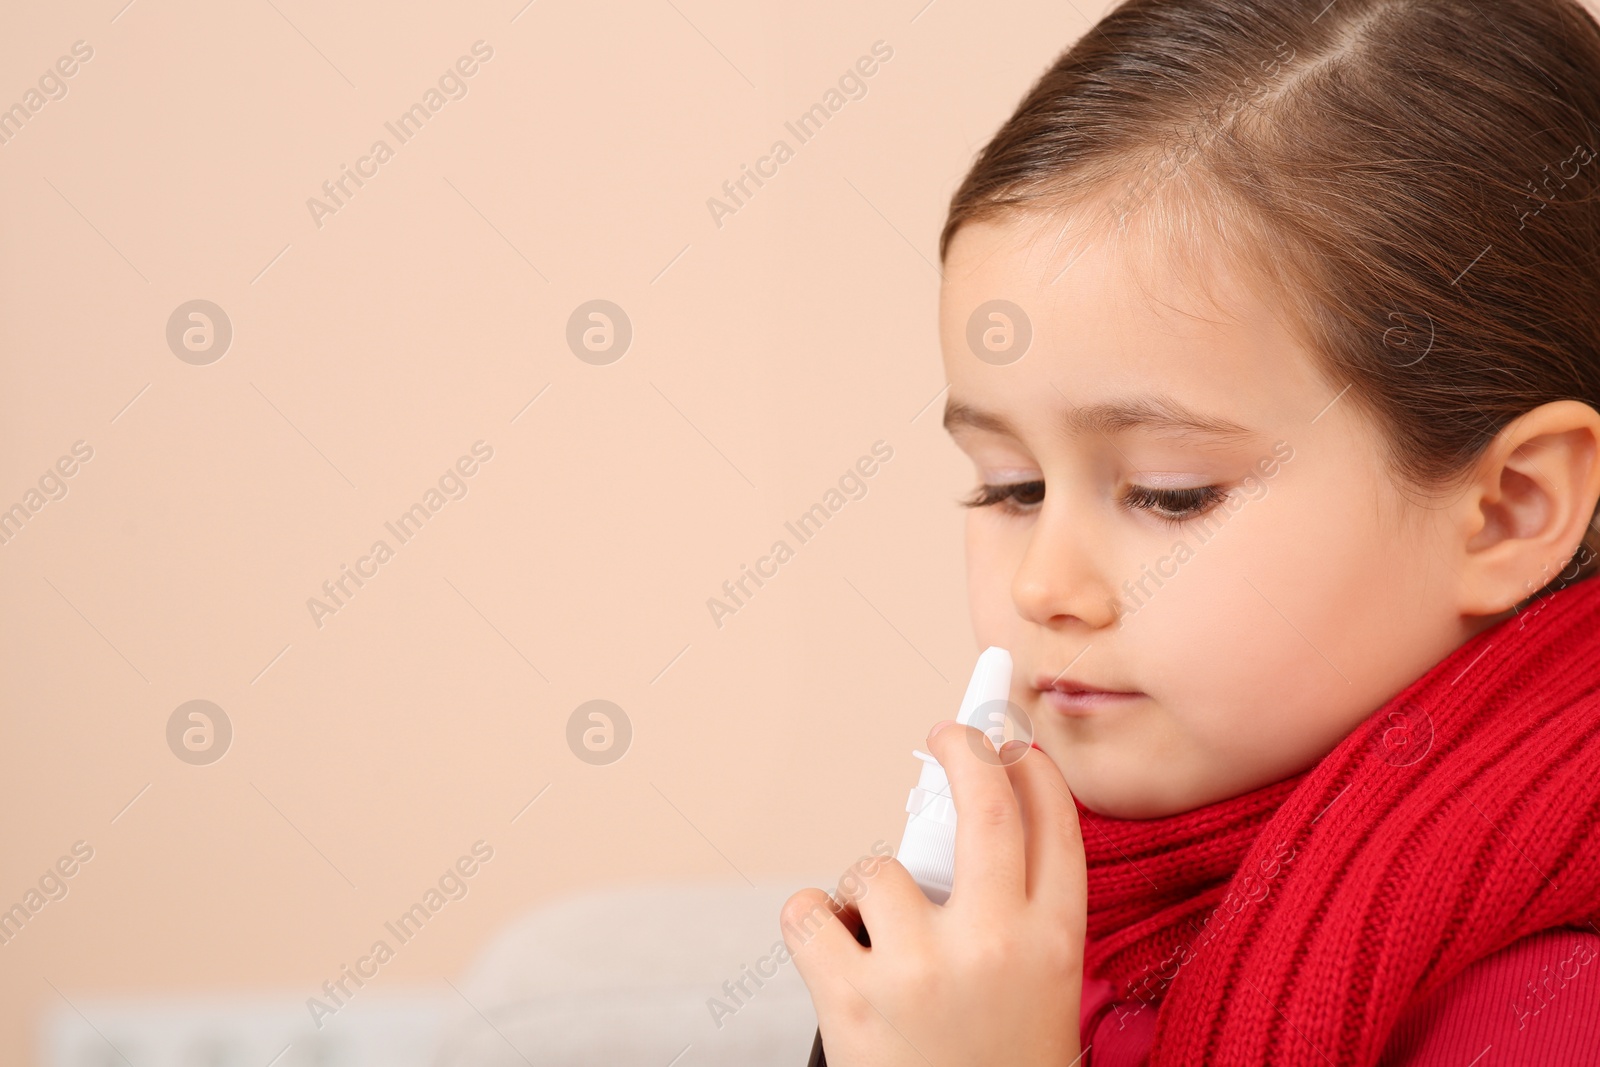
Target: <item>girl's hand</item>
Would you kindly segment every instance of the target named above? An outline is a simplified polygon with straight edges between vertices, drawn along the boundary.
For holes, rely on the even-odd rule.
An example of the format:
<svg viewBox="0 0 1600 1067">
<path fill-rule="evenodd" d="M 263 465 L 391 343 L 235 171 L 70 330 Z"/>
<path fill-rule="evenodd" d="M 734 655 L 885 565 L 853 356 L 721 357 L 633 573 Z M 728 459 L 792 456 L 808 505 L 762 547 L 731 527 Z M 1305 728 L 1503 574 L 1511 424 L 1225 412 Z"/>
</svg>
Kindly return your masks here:
<svg viewBox="0 0 1600 1067">
<path fill-rule="evenodd" d="M 999 755 L 978 729 L 946 720 L 931 730 L 927 746 L 948 774 L 957 813 L 954 889 L 945 906 L 932 904 L 898 860 L 879 863 L 852 897 L 839 915 L 822 889 L 804 889 L 787 900 L 782 913 L 783 936 L 814 1001 L 829 1067 L 1068 1067 L 1080 1057 L 1079 1013 L 1086 914 L 1086 864 L 1076 809 L 1061 773 L 1051 758 L 1019 741 L 1008 742 Z M 870 933 L 870 948 L 859 944 L 852 931 L 862 921 Z"/>
</svg>

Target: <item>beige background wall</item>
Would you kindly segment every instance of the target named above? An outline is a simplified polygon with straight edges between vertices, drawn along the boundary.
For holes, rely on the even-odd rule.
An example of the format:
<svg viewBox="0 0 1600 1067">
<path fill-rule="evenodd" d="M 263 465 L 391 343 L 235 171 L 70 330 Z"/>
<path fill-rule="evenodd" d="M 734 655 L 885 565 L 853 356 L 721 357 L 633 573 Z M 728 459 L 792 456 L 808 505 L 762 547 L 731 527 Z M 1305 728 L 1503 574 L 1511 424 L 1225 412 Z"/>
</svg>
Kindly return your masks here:
<svg viewBox="0 0 1600 1067">
<path fill-rule="evenodd" d="M 458 973 L 499 926 L 533 904 L 594 887 L 668 879 L 769 881 L 844 868 L 880 837 L 897 842 L 915 744 L 956 703 L 975 649 L 965 613 L 958 508 L 969 470 L 938 427 L 935 240 L 947 201 L 969 160 L 1035 76 L 1099 14 L 1101 3 L 751 5 L 702 0 L 311 4 L 300 0 L 101 0 L 11 7 L 0 18 L 0 106 L 18 102 L 78 40 L 94 51 L 0 148 L 1 509 L 13 506 L 80 440 L 94 453 L 1 549 L 0 908 L 16 903 L 80 839 L 95 853 L 0 953 L 0 1061 L 23 1062 L 37 1015 L 70 997 L 150 991 L 314 989 L 480 837 L 496 849 L 466 898 L 382 972 L 393 986 Z M 881 438 L 894 457 L 719 630 L 705 605 Z M 594 697 L 615 701 L 632 720 L 632 748 L 611 766 L 583 764 L 565 743 L 571 711 Z M 594 297 L 621 305 L 635 332 L 624 358 L 603 367 L 578 360 L 564 340 L 568 315 Z M 234 729 L 226 755 L 205 767 L 179 761 L 165 739 L 169 716 L 194 698 L 220 705 Z M 168 348 L 167 318 L 194 298 L 221 306 L 234 332 L 221 360 L 192 366 Z M 494 454 L 406 545 L 384 530 L 480 439 Z M 894 53 L 808 144 L 784 130 L 881 39 Z M 480 39 L 494 52 L 404 145 L 384 129 Z M 705 202 L 781 137 L 795 154 L 719 229 Z M 382 537 L 395 555 L 319 628 L 305 602 Z M 305 203 L 382 137 L 395 153 L 320 227 Z"/>
</svg>

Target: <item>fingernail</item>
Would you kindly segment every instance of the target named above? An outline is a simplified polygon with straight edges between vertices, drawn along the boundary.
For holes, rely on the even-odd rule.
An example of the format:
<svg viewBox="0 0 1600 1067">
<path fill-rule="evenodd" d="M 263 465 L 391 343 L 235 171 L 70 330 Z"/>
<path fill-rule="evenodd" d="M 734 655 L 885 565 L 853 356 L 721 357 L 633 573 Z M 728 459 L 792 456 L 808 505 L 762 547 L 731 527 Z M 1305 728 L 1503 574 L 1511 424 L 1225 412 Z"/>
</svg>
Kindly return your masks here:
<svg viewBox="0 0 1600 1067">
<path fill-rule="evenodd" d="M 955 725 L 955 720 L 941 720 L 934 725 L 930 731 L 929 736 L 930 741 L 946 728 Z"/>
</svg>

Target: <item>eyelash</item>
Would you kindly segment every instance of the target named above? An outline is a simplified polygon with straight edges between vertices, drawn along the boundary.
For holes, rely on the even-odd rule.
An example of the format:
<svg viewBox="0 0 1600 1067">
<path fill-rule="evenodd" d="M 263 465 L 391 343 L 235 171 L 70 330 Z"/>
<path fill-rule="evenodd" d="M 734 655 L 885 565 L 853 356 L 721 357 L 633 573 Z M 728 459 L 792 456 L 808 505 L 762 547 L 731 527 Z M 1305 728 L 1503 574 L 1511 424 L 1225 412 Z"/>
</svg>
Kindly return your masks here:
<svg viewBox="0 0 1600 1067">
<path fill-rule="evenodd" d="M 1215 485 L 1181 489 L 1159 489 L 1135 485 L 1128 488 L 1121 499 L 1126 507 L 1148 511 L 1167 524 L 1176 525 L 1198 518 L 1216 507 L 1226 496 L 1225 491 Z M 965 508 L 998 506 L 1002 512 L 1013 515 L 1027 514 L 1043 497 L 1044 482 L 1036 480 L 1005 484 L 983 484 L 969 497 L 959 502 Z M 1019 497 L 1025 494 L 1039 498 L 1019 503 Z"/>
</svg>

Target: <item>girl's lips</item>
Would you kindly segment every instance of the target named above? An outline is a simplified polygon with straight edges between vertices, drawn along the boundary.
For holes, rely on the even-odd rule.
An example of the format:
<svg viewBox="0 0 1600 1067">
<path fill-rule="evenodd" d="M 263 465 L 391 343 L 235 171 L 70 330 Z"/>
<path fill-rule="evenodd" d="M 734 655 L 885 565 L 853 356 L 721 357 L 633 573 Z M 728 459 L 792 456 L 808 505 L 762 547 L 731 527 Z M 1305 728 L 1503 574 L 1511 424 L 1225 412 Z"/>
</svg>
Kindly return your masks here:
<svg viewBox="0 0 1600 1067">
<path fill-rule="evenodd" d="M 1041 698 L 1048 704 L 1063 714 L 1078 716 L 1090 715 L 1122 707 L 1133 701 L 1145 697 L 1143 693 L 1135 692 L 1099 690 L 1080 686 L 1059 684 L 1055 687 L 1041 690 Z"/>
</svg>

